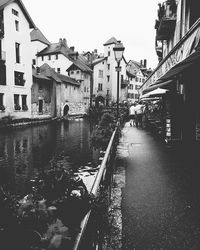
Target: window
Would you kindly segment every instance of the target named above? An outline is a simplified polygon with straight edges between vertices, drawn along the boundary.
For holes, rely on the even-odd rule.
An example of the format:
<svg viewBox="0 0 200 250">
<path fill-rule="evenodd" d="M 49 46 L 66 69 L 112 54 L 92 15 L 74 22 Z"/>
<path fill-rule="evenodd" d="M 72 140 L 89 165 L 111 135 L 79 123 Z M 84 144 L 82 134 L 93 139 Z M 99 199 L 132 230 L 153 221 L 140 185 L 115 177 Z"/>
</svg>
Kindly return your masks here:
<svg viewBox="0 0 200 250">
<path fill-rule="evenodd" d="M 16 63 L 20 63 L 20 44 L 19 43 L 15 43 L 15 47 L 16 57 Z"/>
<path fill-rule="evenodd" d="M 42 114 L 43 112 L 43 100 L 39 100 L 39 113 Z"/>
<path fill-rule="evenodd" d="M 108 51 L 108 56 L 110 56 L 110 51 Z"/>
<path fill-rule="evenodd" d="M 6 67 L 3 63 L 0 68 L 0 85 L 6 85 Z"/>
<path fill-rule="evenodd" d="M 21 108 L 19 104 L 19 94 L 14 94 L 14 109 L 16 110 L 20 110 Z"/>
<path fill-rule="evenodd" d="M 27 111 L 28 110 L 27 101 L 27 95 L 23 95 L 21 96 L 22 98 L 22 109 L 23 111 Z"/>
<path fill-rule="evenodd" d="M 106 65 L 108 66 L 108 71 L 110 68 L 110 64 Z"/>
<path fill-rule="evenodd" d="M 3 95 L 5 94 L 1 93 L 0 94 L 0 106 L 3 105 Z"/>
<path fill-rule="evenodd" d="M 103 70 L 99 70 L 99 78 L 103 78 Z"/>
<path fill-rule="evenodd" d="M 24 86 L 25 80 L 23 78 L 24 73 L 16 71 L 14 71 L 14 73 L 15 85 L 20 86 Z"/>
<path fill-rule="evenodd" d="M 129 87 L 129 89 L 133 90 L 133 84 L 130 84 Z"/>
<path fill-rule="evenodd" d="M 15 27 L 16 31 L 19 31 L 19 21 L 15 20 Z"/>
<path fill-rule="evenodd" d="M 48 60 L 51 60 L 51 55 L 48 55 Z"/>
<path fill-rule="evenodd" d="M 2 93 L 0 93 L 0 111 L 4 111 L 5 109 L 4 105 L 3 104 L 3 98 L 4 94 Z"/>
<path fill-rule="evenodd" d="M 103 90 L 103 86 L 102 83 L 99 83 L 98 86 L 98 91 L 102 91 Z"/>
<path fill-rule="evenodd" d="M 57 68 L 57 73 L 60 73 L 60 68 Z"/>
<path fill-rule="evenodd" d="M 44 61 L 44 56 L 41 56 L 42 61 Z"/>
<path fill-rule="evenodd" d="M 71 75 L 74 74 L 74 71 L 71 71 L 70 73 Z"/>
<path fill-rule="evenodd" d="M 12 9 L 12 14 L 15 14 L 13 15 L 18 16 L 19 15 L 18 11 L 17 11 L 14 9 Z"/>
<path fill-rule="evenodd" d="M 140 89 L 140 85 L 135 85 L 135 90 L 139 90 Z"/>
<path fill-rule="evenodd" d="M 36 65 L 36 59 L 32 59 L 32 64 L 35 65 Z"/>
<path fill-rule="evenodd" d="M 108 83 L 110 79 L 110 75 L 108 75 L 107 77 L 107 81 Z"/>
<path fill-rule="evenodd" d="M 55 58 L 57 61 L 58 57 L 58 54 L 55 54 Z"/>
<path fill-rule="evenodd" d="M 87 90 L 86 86 L 85 88 L 84 86 L 84 92 L 88 91 Z"/>
<path fill-rule="evenodd" d="M 79 74 L 80 72 L 78 69 L 76 73 Z"/>
</svg>

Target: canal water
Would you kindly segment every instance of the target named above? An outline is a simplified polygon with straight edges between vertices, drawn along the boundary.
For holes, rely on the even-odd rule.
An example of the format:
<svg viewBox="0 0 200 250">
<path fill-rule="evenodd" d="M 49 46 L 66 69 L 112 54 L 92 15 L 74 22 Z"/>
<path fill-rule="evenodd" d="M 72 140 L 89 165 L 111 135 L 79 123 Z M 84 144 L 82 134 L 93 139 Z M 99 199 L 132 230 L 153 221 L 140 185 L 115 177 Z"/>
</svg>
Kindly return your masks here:
<svg viewBox="0 0 200 250">
<path fill-rule="evenodd" d="M 70 170 L 74 171 L 82 166 L 92 165 L 96 166 L 99 154 L 98 151 L 92 148 L 90 139 L 94 125 L 87 120 L 82 118 L 60 122 L 53 122 L 48 124 L 6 131 L 0 131 L 0 183 L 6 183 L 11 191 L 11 192 L 22 195 L 26 193 L 26 183 L 32 178 L 42 169 L 47 169 L 51 166 L 52 162 L 56 162 L 65 166 Z"/>
</svg>

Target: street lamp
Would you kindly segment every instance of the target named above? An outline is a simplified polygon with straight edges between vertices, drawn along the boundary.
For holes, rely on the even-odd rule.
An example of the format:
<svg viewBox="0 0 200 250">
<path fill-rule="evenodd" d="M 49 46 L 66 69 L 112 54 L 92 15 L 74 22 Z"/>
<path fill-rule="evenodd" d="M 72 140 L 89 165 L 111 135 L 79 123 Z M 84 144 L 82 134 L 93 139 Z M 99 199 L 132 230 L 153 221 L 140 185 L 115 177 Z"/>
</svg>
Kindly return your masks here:
<svg viewBox="0 0 200 250">
<path fill-rule="evenodd" d="M 116 43 L 114 48 L 113 49 L 115 55 L 115 59 L 117 63 L 116 72 L 117 70 L 117 120 L 118 122 L 119 114 L 119 73 L 121 70 L 120 63 L 122 59 L 123 55 L 123 53 L 125 49 L 123 46 L 123 45 L 119 40 L 118 43 Z"/>
</svg>

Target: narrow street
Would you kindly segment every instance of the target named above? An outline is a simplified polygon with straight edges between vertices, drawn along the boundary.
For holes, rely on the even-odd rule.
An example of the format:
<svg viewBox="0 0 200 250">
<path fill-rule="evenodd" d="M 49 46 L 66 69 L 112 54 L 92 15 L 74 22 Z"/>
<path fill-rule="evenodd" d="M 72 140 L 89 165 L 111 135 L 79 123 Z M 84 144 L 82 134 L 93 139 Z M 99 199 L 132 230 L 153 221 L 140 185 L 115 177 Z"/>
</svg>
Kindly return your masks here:
<svg viewBox="0 0 200 250">
<path fill-rule="evenodd" d="M 149 132 L 135 127 L 130 127 L 128 122 L 122 131 L 122 136 L 118 151 L 128 150 L 128 155 L 126 152 L 126 161 L 118 159 L 118 165 L 123 164 L 126 169 L 125 186 L 122 191 L 122 249 L 133 250 L 153 250 L 164 249 L 168 250 L 175 249 L 199 249 L 200 243 L 200 198 L 199 163 L 198 150 L 197 145 L 192 148 L 188 146 L 185 150 L 179 146 L 168 146 L 161 142 Z"/>
</svg>

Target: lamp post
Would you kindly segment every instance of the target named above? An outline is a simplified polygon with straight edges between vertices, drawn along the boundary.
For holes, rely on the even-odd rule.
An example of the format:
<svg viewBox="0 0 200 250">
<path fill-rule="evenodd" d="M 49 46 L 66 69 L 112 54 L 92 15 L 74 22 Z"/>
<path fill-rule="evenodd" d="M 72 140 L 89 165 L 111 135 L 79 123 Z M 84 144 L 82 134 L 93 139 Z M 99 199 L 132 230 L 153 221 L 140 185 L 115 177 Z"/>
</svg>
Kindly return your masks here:
<svg viewBox="0 0 200 250">
<path fill-rule="evenodd" d="M 117 63 L 116 72 L 117 70 L 117 122 L 119 118 L 119 73 L 121 70 L 120 63 L 122 59 L 124 50 L 123 44 L 119 41 L 118 42 L 113 49 L 115 55 L 115 59 Z"/>
</svg>

